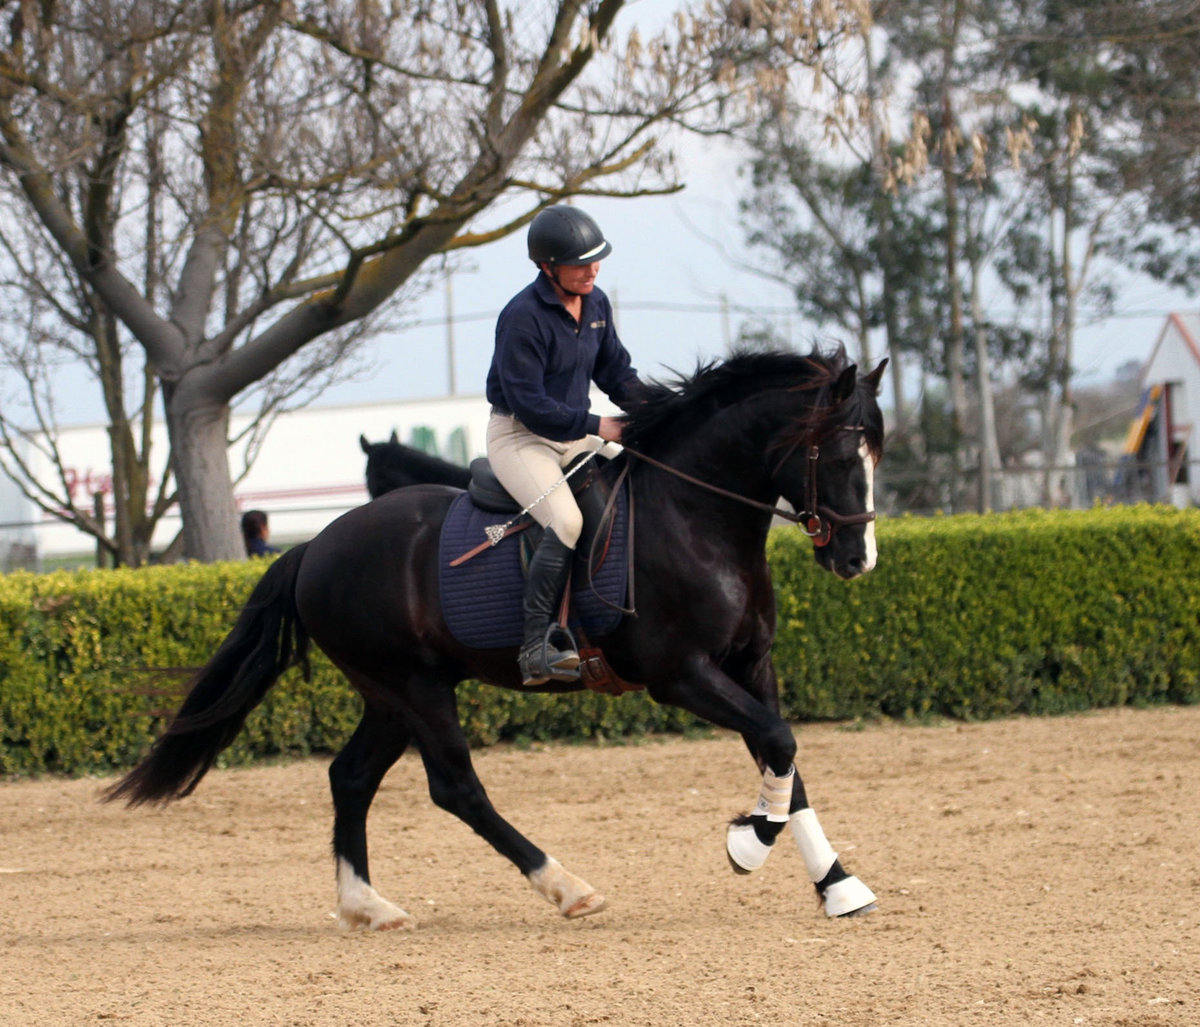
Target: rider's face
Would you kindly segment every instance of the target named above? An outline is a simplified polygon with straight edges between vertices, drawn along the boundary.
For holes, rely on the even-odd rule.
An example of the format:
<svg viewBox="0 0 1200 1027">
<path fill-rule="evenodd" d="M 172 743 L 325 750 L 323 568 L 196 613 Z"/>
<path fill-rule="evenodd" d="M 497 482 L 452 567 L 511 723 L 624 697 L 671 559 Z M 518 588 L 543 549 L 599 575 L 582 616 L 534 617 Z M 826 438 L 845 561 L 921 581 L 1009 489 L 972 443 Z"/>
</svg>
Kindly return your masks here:
<svg viewBox="0 0 1200 1027">
<path fill-rule="evenodd" d="M 561 265 L 557 269 L 557 276 L 562 288 L 571 293 L 582 295 L 589 294 L 592 290 L 601 265 L 599 261 L 587 264 L 570 266 Z"/>
</svg>

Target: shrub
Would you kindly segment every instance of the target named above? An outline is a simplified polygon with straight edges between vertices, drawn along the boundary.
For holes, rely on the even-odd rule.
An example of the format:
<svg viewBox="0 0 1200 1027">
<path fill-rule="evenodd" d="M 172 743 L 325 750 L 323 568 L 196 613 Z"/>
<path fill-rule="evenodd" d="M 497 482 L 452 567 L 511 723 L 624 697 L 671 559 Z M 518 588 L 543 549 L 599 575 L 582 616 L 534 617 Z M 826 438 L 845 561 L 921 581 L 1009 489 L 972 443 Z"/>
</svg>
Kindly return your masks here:
<svg viewBox="0 0 1200 1027">
<path fill-rule="evenodd" d="M 867 716 L 983 718 L 1016 713 L 1057 713 L 1126 703 L 1197 702 L 1200 695 L 1200 512 L 1141 506 L 1074 512 L 1033 510 L 1005 514 L 883 521 L 879 526 L 880 559 L 876 571 L 851 583 L 841 582 L 816 568 L 799 533 L 774 532 L 770 544 L 779 618 L 775 656 L 785 710 L 793 719 Z"/>
<path fill-rule="evenodd" d="M 875 572 L 847 583 L 817 568 L 805 537 L 791 528 L 773 532 L 768 545 L 779 606 L 775 657 L 784 714 L 792 719 L 946 716 L 975 719 L 1018 713 L 1058 713 L 1108 705 L 1200 701 L 1200 512 L 1146 506 L 1077 512 L 1028 511 L 1001 515 L 885 520 L 878 525 L 881 558 Z M 265 566 L 264 562 L 0 576 L 0 774 L 105 772 L 129 766 L 143 753 L 178 703 L 188 669 L 205 663 L 229 629 Z M 471 744 L 570 737 L 611 738 L 640 732 L 688 729 L 698 722 L 685 712 L 655 705 L 641 692 L 615 699 L 588 693 L 558 696 L 511 692 L 467 682 L 459 690 L 460 715 Z M 361 704 L 339 673 L 315 650 L 312 680 L 290 671 L 249 719 L 224 761 L 236 763 L 264 756 L 338 751 L 358 720 Z"/>
</svg>

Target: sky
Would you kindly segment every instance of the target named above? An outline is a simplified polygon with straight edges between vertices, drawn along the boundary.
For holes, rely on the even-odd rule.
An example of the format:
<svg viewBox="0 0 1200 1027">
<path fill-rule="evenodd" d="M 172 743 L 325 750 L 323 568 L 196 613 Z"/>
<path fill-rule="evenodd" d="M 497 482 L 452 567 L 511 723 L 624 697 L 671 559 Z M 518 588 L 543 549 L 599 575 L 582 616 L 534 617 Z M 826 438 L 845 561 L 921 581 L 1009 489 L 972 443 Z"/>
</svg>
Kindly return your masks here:
<svg viewBox="0 0 1200 1027">
<path fill-rule="evenodd" d="M 614 303 L 617 327 L 642 377 L 669 377 L 694 370 L 698 362 L 722 355 L 743 321 L 756 317 L 768 320 L 800 349 L 832 338 L 799 319 L 789 289 L 749 269 L 765 259 L 746 250 L 737 205 L 749 186 L 739 173 L 740 157 L 717 141 L 691 139 L 676 146 L 684 190 L 673 195 L 632 199 L 591 198 L 578 204 L 597 219 L 614 248 L 597 281 Z M 533 278 L 522 232 L 467 255 L 448 288 L 437 287 L 404 311 L 406 330 L 372 339 L 361 348 L 356 379 L 330 388 L 312 402 L 316 406 L 349 405 L 482 392 L 491 353 L 495 318 L 504 304 Z M 1108 381 L 1120 365 L 1146 360 L 1169 311 L 1196 308 L 1200 301 L 1141 279 L 1127 282 L 1115 316 L 1094 324 L 1082 316 L 1077 338 L 1077 386 Z M 82 375 L 63 377 L 65 423 L 91 423 L 104 418 L 97 387 Z M 636 0 L 622 14 L 618 29 L 623 34 L 634 20 L 646 25 L 673 8 L 675 0 Z M 446 325 L 448 308 L 454 312 L 453 330 Z"/>
<path fill-rule="evenodd" d="M 643 377 L 661 377 L 694 371 L 697 361 L 720 356 L 746 319 L 764 318 L 800 349 L 829 342 L 832 335 L 800 319 L 788 288 L 751 269 L 763 266 L 764 255 L 747 250 L 738 218 L 738 200 L 748 190 L 736 154 L 708 144 L 685 155 L 686 189 L 675 195 L 632 199 L 590 198 L 577 204 L 595 217 L 613 246 L 613 254 L 603 262 L 598 283 L 614 303 L 618 331 Z M 322 405 L 395 400 L 481 392 L 491 356 L 495 318 L 506 301 L 535 277 L 526 255 L 523 232 L 469 255 L 466 268 L 452 276 L 449 290 L 436 288 L 413 308 L 414 327 L 367 344 L 367 367 L 360 380 L 331 388 L 317 402 Z M 1077 333 L 1076 382 L 1079 386 L 1106 383 L 1126 362 L 1146 360 L 1168 313 L 1177 309 L 1194 309 L 1200 302 L 1149 280 L 1127 278 L 1115 315 L 1094 323 L 1083 316 Z M 451 333 L 446 326 L 448 304 L 456 319 Z"/>
<path fill-rule="evenodd" d="M 744 321 L 765 319 L 800 349 L 831 342 L 831 336 L 798 317 L 790 289 L 750 269 L 763 266 L 764 255 L 747 251 L 737 209 L 749 185 L 739 171 L 744 158 L 717 140 L 691 138 L 675 144 L 684 191 L 669 196 L 622 199 L 587 198 L 577 204 L 596 218 L 614 250 L 603 264 L 598 283 L 614 303 L 617 328 L 643 378 L 693 372 L 698 362 L 722 355 Z M 491 355 L 495 318 L 505 303 L 535 276 L 525 252 L 524 232 L 467 255 L 465 268 L 452 277 L 449 289 L 436 288 L 411 309 L 411 329 L 371 341 L 362 353 L 366 366 L 357 381 L 331 388 L 315 402 L 319 406 L 482 393 Z M 1115 314 L 1096 322 L 1080 311 L 1074 362 L 1077 388 L 1108 382 L 1123 364 L 1146 361 L 1169 312 L 1200 307 L 1200 300 L 1145 279 L 1125 276 Z M 615 32 L 622 36 L 634 22 L 651 30 L 671 13 L 679 0 L 631 0 L 619 16 Z M 445 325 L 449 308 L 456 318 L 451 332 Z M 906 389 L 910 401 L 916 397 L 915 382 Z"/>
<path fill-rule="evenodd" d="M 686 152 L 682 165 L 687 185 L 680 194 L 632 199 L 590 198 L 577 204 L 595 217 L 614 249 L 602 264 L 598 284 L 614 303 L 618 331 L 642 377 L 670 377 L 695 370 L 698 361 L 721 356 L 744 320 L 763 317 L 800 349 L 830 342 L 831 336 L 798 317 L 789 289 L 750 269 L 762 265 L 764 257 L 745 248 L 737 203 L 748 187 L 738 172 L 739 157 L 710 143 Z M 491 356 L 495 318 L 508 299 L 531 281 L 536 272 L 526 256 L 524 231 L 465 255 L 463 268 L 451 277 L 448 289 L 438 286 L 405 310 L 406 330 L 368 340 L 359 353 L 356 379 L 329 388 L 313 401 L 314 406 L 340 406 L 482 393 Z M 1075 362 L 1077 387 L 1105 383 L 1127 361 L 1145 362 L 1170 311 L 1200 307 L 1200 301 L 1146 279 L 1127 279 L 1114 316 L 1092 324 L 1081 317 Z M 89 379 L 64 377 L 64 423 L 94 423 L 104 418 L 97 387 Z M 448 303 L 455 319 L 451 330 L 447 325 Z"/>
<path fill-rule="evenodd" d="M 790 320 L 800 343 L 799 326 L 787 289 L 745 269 L 737 211 L 736 162 L 730 155 L 709 153 L 688 170 L 689 185 L 680 194 L 632 199 L 590 198 L 576 202 L 597 220 L 614 250 L 602 264 L 598 284 L 614 303 L 617 329 L 644 378 L 694 371 L 697 361 L 721 355 L 743 320 L 755 313 L 768 315 L 784 331 Z M 361 381 L 330 389 L 321 403 L 426 397 L 443 394 L 481 392 L 491 357 L 495 318 L 508 300 L 535 278 L 536 270 L 526 256 L 524 231 L 466 256 L 466 267 L 452 276 L 449 289 L 435 288 L 412 310 L 418 325 L 370 344 L 372 370 Z M 455 316 L 452 337 L 445 324 L 448 300 Z M 452 348 L 454 374 L 451 382 L 449 354 Z"/>
</svg>

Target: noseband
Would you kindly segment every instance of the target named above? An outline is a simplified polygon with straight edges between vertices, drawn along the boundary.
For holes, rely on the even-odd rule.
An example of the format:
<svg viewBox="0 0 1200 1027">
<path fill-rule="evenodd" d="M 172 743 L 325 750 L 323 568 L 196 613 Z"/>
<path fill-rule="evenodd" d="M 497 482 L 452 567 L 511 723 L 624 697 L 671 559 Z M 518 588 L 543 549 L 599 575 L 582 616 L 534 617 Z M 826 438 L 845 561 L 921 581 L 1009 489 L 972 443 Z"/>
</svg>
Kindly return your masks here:
<svg viewBox="0 0 1200 1027">
<path fill-rule="evenodd" d="M 842 514 L 818 503 L 817 468 L 819 457 L 819 444 L 811 443 L 808 447 L 807 465 L 808 469 L 806 493 L 802 509 L 795 512 L 751 499 L 704 481 L 637 451 L 624 447 L 624 452 L 674 476 L 706 490 L 797 524 L 801 531 L 812 539 L 814 546 L 819 548 L 828 545 L 838 527 L 866 524 L 876 520 L 875 511 L 866 511 L 860 514 Z M 776 474 L 798 446 L 798 442 L 790 447 L 777 464 L 772 474 Z M 862 430 L 858 428 L 846 428 L 842 430 Z"/>
<path fill-rule="evenodd" d="M 804 509 L 798 513 L 796 520 L 802 531 L 811 538 L 814 546 L 820 548 L 830 543 L 837 528 L 845 526 L 868 524 L 876 519 L 875 511 L 865 511 L 860 514 L 842 514 L 818 503 L 817 468 L 819 457 L 819 444 L 809 444 L 807 460 L 808 473 Z M 803 527 L 799 523 L 800 518 L 804 518 Z M 783 464 L 782 459 L 776 470 Z"/>
</svg>

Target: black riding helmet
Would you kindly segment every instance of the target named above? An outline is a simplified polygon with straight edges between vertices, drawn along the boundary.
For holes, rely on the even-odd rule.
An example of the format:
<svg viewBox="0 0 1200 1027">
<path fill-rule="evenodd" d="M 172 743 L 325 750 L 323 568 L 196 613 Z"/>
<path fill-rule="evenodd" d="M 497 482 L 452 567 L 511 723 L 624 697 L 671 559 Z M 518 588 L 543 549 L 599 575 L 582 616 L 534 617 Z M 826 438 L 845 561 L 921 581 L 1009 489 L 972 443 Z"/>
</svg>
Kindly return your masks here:
<svg viewBox="0 0 1200 1027">
<path fill-rule="evenodd" d="M 528 234 L 528 251 L 530 259 L 537 264 L 547 263 L 553 266 L 575 266 L 593 263 L 609 255 L 612 250 L 595 221 L 583 211 L 564 205 L 553 205 L 539 212 L 532 221 Z"/>
</svg>

